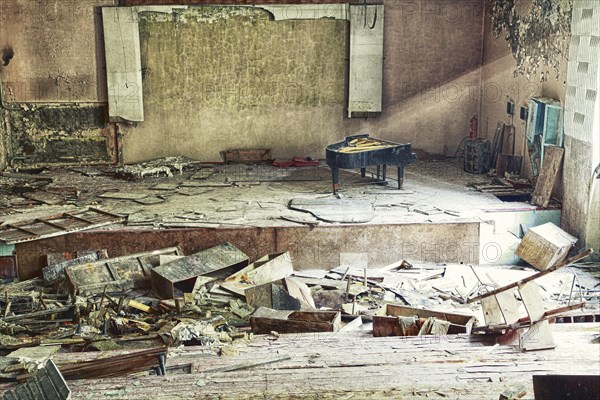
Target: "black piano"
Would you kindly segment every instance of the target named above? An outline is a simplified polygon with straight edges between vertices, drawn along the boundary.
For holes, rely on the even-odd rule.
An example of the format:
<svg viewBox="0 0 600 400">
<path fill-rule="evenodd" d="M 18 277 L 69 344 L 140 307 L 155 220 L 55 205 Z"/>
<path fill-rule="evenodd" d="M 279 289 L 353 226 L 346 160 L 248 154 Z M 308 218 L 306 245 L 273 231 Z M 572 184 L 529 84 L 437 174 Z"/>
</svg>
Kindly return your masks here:
<svg viewBox="0 0 600 400">
<path fill-rule="evenodd" d="M 348 136 L 344 141 L 326 146 L 326 162 L 332 170 L 333 182 L 333 192 L 335 195 L 339 187 L 339 169 L 361 169 L 361 177 L 365 177 L 366 171 L 366 167 L 373 165 L 377 165 L 377 179 L 379 180 L 382 173 L 382 183 L 386 181 L 386 170 L 387 164 L 396 165 L 398 169 L 398 188 L 402 188 L 404 172 L 404 166 L 415 162 L 417 159 L 416 155 L 411 151 L 411 144 L 401 144 L 375 138 L 371 138 L 368 134 L 359 134 L 361 135 Z"/>
</svg>

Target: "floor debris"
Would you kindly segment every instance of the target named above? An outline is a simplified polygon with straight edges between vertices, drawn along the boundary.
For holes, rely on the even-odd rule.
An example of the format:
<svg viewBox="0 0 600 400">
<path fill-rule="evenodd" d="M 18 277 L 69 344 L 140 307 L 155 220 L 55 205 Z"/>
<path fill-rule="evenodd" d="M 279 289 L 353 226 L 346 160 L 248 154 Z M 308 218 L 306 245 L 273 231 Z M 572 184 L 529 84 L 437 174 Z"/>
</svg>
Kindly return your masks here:
<svg viewBox="0 0 600 400">
<path fill-rule="evenodd" d="M 367 268 L 368 258 L 362 253 L 345 253 L 338 258 L 345 263 L 334 268 L 297 271 L 289 252 L 268 254 L 254 261 L 232 243 L 226 242 L 186 256 L 176 247 L 115 257 L 102 249 L 47 254 L 43 277 L 0 284 L 0 370 L 0 390 L 16 390 L 16 384 L 32 380 L 39 368 L 52 360 L 69 383 L 79 380 L 131 379 L 138 383 L 113 387 L 103 394 L 123 398 L 150 385 L 157 376 L 189 377 L 194 390 L 217 390 L 224 374 L 261 373 L 273 368 L 281 371 L 319 368 L 346 371 L 364 367 L 377 376 L 377 369 L 398 355 L 397 348 L 411 355 L 405 362 L 429 362 L 444 368 L 461 362 L 453 371 L 455 382 L 484 382 L 500 385 L 502 375 L 552 369 L 513 361 L 500 362 L 515 349 L 533 350 L 552 347 L 558 340 L 534 344 L 510 332 L 520 332 L 543 322 L 544 326 L 600 321 L 598 281 L 573 264 L 590 254 L 590 250 L 539 272 L 531 267 L 485 267 L 456 264 L 434 264 L 402 259 L 381 268 Z M 299 368 L 296 353 L 285 346 L 308 333 L 324 335 L 322 340 L 334 340 L 334 335 L 366 343 L 369 336 L 388 344 L 388 353 L 375 360 L 371 355 L 335 357 L 314 351 L 306 365 Z M 470 351 L 456 346 L 466 340 L 470 343 L 500 343 L 474 358 Z M 422 390 L 433 396 L 453 396 L 447 387 Z M 254 355 L 264 341 L 282 352 Z M 585 344 L 594 345 L 590 334 Z M 444 349 L 434 347 L 443 341 Z M 500 361 L 489 364 L 496 355 Z"/>
</svg>

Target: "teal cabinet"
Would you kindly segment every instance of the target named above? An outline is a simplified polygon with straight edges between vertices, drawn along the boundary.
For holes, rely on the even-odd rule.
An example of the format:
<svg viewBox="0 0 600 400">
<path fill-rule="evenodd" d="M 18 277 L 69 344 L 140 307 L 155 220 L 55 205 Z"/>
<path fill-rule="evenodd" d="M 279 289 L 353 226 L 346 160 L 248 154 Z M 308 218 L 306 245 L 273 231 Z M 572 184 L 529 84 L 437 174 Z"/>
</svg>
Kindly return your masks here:
<svg viewBox="0 0 600 400">
<path fill-rule="evenodd" d="M 538 98 L 532 98 L 529 102 L 529 111 L 527 124 L 526 137 L 527 143 L 532 169 L 535 176 L 539 175 L 539 170 L 544 158 L 545 147 L 549 145 L 554 146 L 562 147 L 564 138 L 563 131 L 563 109 L 559 101 L 548 98 L 540 97 Z"/>
</svg>

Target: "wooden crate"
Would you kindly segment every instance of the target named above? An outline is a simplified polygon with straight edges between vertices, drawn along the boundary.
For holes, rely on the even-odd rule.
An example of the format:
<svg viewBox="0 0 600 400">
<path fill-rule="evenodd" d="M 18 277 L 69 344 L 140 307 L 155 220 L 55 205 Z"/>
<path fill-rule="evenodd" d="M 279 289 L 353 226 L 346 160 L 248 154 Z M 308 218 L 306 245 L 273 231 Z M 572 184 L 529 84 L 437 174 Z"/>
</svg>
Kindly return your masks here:
<svg viewBox="0 0 600 400">
<path fill-rule="evenodd" d="M 516 250 L 515 254 L 538 270 L 544 270 L 557 263 L 561 262 L 566 256 L 571 247 L 577 242 L 576 238 L 564 231 L 551 222 L 539 226 L 530 228 L 524 237 Z"/>
<path fill-rule="evenodd" d="M 341 327 L 341 313 L 336 311 L 292 311 L 274 310 L 260 306 L 255 312 L 250 319 L 250 323 L 252 328 L 252 332 L 256 334 L 268 334 L 273 331 L 280 333 L 299 333 L 322 332 L 337 332 Z"/>
<path fill-rule="evenodd" d="M 380 315 L 373 316 L 373 336 L 377 337 L 394 336 L 406 336 L 402 331 L 399 321 L 397 317 L 410 317 L 414 316 L 420 318 L 429 318 L 433 317 L 442 320 L 450 322 L 450 326 L 448 330 L 448 334 L 470 333 L 471 327 L 475 319 L 473 316 L 462 314 L 419 309 L 411 307 L 391 304 L 388 304 L 380 310 Z"/>
</svg>

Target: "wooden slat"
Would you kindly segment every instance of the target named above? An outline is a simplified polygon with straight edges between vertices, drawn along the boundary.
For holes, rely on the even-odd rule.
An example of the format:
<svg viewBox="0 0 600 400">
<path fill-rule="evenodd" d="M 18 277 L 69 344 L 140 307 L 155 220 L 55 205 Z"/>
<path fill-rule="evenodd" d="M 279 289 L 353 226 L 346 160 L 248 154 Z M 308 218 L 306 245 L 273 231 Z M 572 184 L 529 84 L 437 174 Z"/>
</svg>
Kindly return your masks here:
<svg viewBox="0 0 600 400">
<path fill-rule="evenodd" d="M 59 229 L 65 230 L 66 228 L 63 226 L 47 220 L 43 219 L 36 219 L 35 221 L 51 226 L 56 228 Z"/>
<path fill-rule="evenodd" d="M 113 214 L 92 208 L 89 208 L 35 219 L 17 224 L 8 224 L 0 227 L 0 240 L 8 244 L 12 244 L 59 236 L 71 232 L 99 227 L 105 225 L 122 222 L 124 218 Z"/>
<path fill-rule="evenodd" d="M 66 217 L 75 219 L 89 224 L 93 224 L 94 222 L 79 216 L 73 214 L 65 213 L 64 216 Z"/>
<path fill-rule="evenodd" d="M 37 235 L 38 233 L 28 230 L 25 228 L 18 226 L 10 224 L 5 225 L 10 228 L 14 229 L 29 235 Z"/>
</svg>

